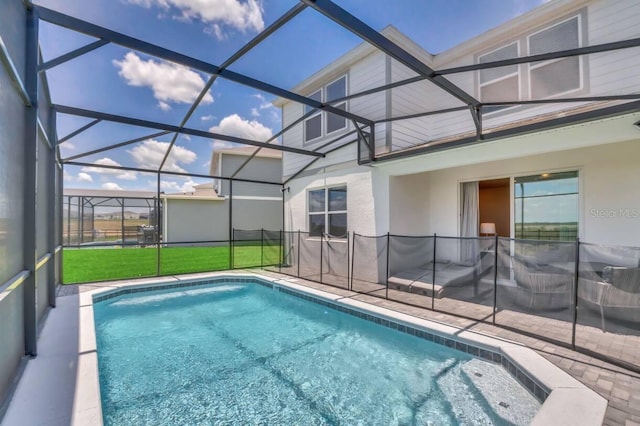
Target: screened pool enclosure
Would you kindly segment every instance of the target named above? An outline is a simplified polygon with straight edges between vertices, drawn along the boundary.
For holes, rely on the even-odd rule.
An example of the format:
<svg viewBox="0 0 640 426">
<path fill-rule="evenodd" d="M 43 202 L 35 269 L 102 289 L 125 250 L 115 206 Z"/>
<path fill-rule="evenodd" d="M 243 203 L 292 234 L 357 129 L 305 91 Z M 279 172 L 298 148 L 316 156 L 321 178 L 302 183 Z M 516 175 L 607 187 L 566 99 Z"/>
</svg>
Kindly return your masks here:
<svg viewBox="0 0 640 426">
<path fill-rule="evenodd" d="M 31 1 L 1 0 L 0 5 L 0 285 L 0 402 L 4 399 L 25 356 L 36 356 L 39 331 L 49 308 L 56 305 L 56 284 L 83 281 L 73 274 L 84 269 L 96 273 L 85 281 L 111 280 L 114 269 L 123 272 L 117 279 L 262 266 L 277 271 L 402 301 L 408 292 L 388 286 L 395 260 L 389 257 L 416 244 L 428 257 L 437 244 L 466 247 L 460 239 L 429 236 L 413 241 L 411 236 L 356 236 L 342 208 L 328 215 L 334 234 L 348 235 L 337 242 L 314 227 L 305 239 L 305 230 L 290 229 L 285 206 L 292 181 L 306 174 L 324 158 L 341 150 L 354 150 L 354 165 L 371 166 L 405 158 L 493 141 L 640 111 L 640 80 L 619 78 L 624 67 L 606 68 L 640 56 L 640 38 L 623 36 L 593 45 L 585 34 L 586 12 L 581 9 L 571 18 L 498 50 L 472 53 L 474 60 L 436 68 L 414 47 L 385 36 L 377 15 L 356 15 L 349 1 L 309 0 L 280 2 L 277 16 L 270 14 L 255 36 L 241 30 L 229 45 L 236 51 L 227 55 L 224 49 L 197 50 L 211 41 L 210 35 L 153 33 L 143 25 L 133 25 L 130 17 L 110 29 L 106 13 L 85 9 L 78 18 Z M 602 294 L 607 279 L 597 267 L 599 249 L 570 241 L 564 269 L 548 271 L 535 253 L 553 253 L 555 246 L 525 254 L 520 266 L 561 276 L 562 306 L 549 316 L 565 323 L 561 340 L 563 344 L 576 344 L 576 296 L 588 303 L 587 322 L 596 329 L 621 328 L 627 337 L 637 338 L 638 327 L 633 313 L 607 324 L 605 320 L 622 296 Z M 387 80 L 364 79 L 361 90 L 353 92 L 354 81 L 333 83 L 312 94 L 296 85 L 309 76 L 295 74 L 298 65 L 307 60 L 325 66 L 358 45 L 384 55 L 385 63 L 403 70 Z M 496 290 L 502 275 L 491 276 L 497 258 L 504 278 L 512 279 L 520 267 L 511 264 L 517 242 L 508 238 L 482 246 L 482 275 L 477 290 L 463 285 L 462 303 L 478 302 L 490 319 L 502 302 Z M 170 193 L 187 198 L 197 186 L 211 188 L 210 204 L 223 197 L 228 202 L 214 214 L 185 217 L 184 226 L 193 226 L 193 237 L 178 240 L 166 236 L 160 199 Z M 238 227 L 252 211 L 247 201 L 259 197 L 282 209 L 279 226 Z M 267 147 L 281 152 L 286 163 L 298 165 L 278 179 L 265 179 L 256 166 L 259 152 Z M 215 174 L 212 151 L 245 146 L 255 150 L 234 169 Z M 154 85 L 153 75 L 177 75 L 191 82 L 192 93 L 170 104 L 165 89 Z M 410 110 L 364 108 L 409 92 L 423 99 Z M 255 111 L 230 114 L 223 119 L 203 107 L 234 104 L 240 98 L 255 99 Z M 310 134 L 329 134 L 340 128 L 350 129 L 314 146 L 303 139 L 291 144 L 281 142 L 303 128 Z M 434 297 L 432 293 L 417 294 L 420 306 L 447 310 L 446 301 Z M 275 98 L 292 103 L 302 114 L 291 120 L 274 107 Z M 102 198 L 89 192 L 95 188 L 122 191 L 124 195 Z M 520 303 L 528 315 L 538 315 L 532 296 Z M 611 84 L 588 84 L 588 76 L 609 75 Z M 254 119 L 262 114 L 272 114 L 272 131 Z M 406 130 L 402 139 L 385 138 L 392 127 Z M 136 103 L 152 92 L 139 87 L 154 90 L 154 99 L 143 109 Z M 65 188 L 82 187 L 86 194 L 63 197 Z M 198 236 L 209 226 L 224 230 L 214 237 Z M 345 41 L 345 50 L 337 53 L 327 47 L 337 40 Z M 106 83 L 120 77 L 129 79 L 113 90 Z M 589 274 L 580 274 L 577 265 L 587 257 Z M 132 66 L 139 66 L 146 72 L 126 78 Z M 133 189 L 146 191 L 146 197 L 126 196 Z M 318 43 L 315 28 L 322 24 L 323 43 Z M 427 124 L 426 131 L 411 131 L 418 123 Z M 640 289 L 624 287 L 636 300 Z M 635 252 L 617 256 L 631 263 Z M 611 280 L 627 280 L 613 269 Z M 635 364 L 617 353 L 604 354 Z M 252 131 L 236 132 L 237 125 L 247 126 Z M 482 291 L 482 300 L 474 300 L 474 290 Z M 579 294 L 580 280 L 590 290 Z M 166 119 L 168 109 L 180 118 Z M 517 238 L 533 238 L 524 231 Z M 538 244 L 520 241 L 522 247 Z M 524 192 L 518 201 L 528 202 Z"/>
</svg>

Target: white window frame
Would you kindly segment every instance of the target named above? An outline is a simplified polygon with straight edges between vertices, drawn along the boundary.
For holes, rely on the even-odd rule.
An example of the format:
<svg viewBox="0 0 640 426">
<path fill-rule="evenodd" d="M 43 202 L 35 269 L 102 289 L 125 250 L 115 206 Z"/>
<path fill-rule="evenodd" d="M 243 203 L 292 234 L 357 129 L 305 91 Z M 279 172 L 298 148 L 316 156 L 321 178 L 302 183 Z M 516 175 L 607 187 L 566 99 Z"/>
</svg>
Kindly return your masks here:
<svg viewBox="0 0 640 426">
<path fill-rule="evenodd" d="M 580 13 L 578 13 L 532 33 L 527 35 L 527 46 L 528 52 L 531 52 L 531 37 L 557 26 L 577 18 L 578 40 L 578 48 L 583 47 L 582 17 Z M 528 98 L 532 100 L 532 84 L 531 71 L 570 58 L 568 57 L 564 57 L 545 61 L 527 64 L 528 82 Z M 551 99 L 572 93 L 580 91 L 584 89 L 584 79 L 583 58 L 581 54 L 575 57 L 578 59 L 579 71 L 579 87 L 562 92 L 557 93 L 540 99 Z"/>
<path fill-rule="evenodd" d="M 313 142 L 318 140 L 322 138 L 324 133 L 323 131 L 324 123 L 323 117 L 322 110 L 318 109 L 312 114 L 303 121 L 303 144 L 313 143 Z M 320 135 L 315 138 L 307 140 L 306 137 L 306 122 L 318 116 L 320 116 Z M 309 94 L 309 98 L 319 92 L 320 94 L 320 102 L 324 102 L 324 92 L 323 88 L 319 88 L 321 89 L 316 90 Z M 303 107 L 303 114 L 306 114 L 306 110 L 307 106 L 305 104 Z M 307 108 L 312 108 L 311 106 Z"/>
<path fill-rule="evenodd" d="M 303 122 L 303 146 L 314 144 L 329 135 L 337 134 L 350 128 L 349 120 L 345 119 L 345 126 L 330 132 L 327 131 L 328 120 L 327 117 L 328 112 L 321 110 L 317 110 L 315 113 L 306 118 Z M 345 96 L 347 96 L 349 92 L 349 73 L 345 73 L 308 94 L 309 97 L 319 92 L 320 92 L 320 102 L 326 102 L 327 96 L 327 87 L 332 84 L 343 78 L 345 79 Z M 319 136 L 315 138 L 307 140 L 306 129 L 306 125 L 307 121 L 320 115 L 320 121 L 321 131 Z M 348 99 L 338 104 L 338 105 L 345 104 L 345 111 L 348 111 L 349 105 Z M 307 106 L 303 106 L 302 110 L 303 114 L 307 114 L 305 110 Z"/>
<path fill-rule="evenodd" d="M 309 222 L 310 216 L 314 215 L 315 216 L 324 215 L 324 225 L 323 236 L 329 236 L 329 216 L 332 214 L 347 214 L 347 230 L 349 221 L 348 214 L 348 200 L 346 200 L 347 208 L 346 210 L 329 210 L 329 190 L 340 188 L 344 188 L 346 193 L 348 194 L 347 185 L 346 183 L 342 184 L 337 184 L 323 187 L 309 188 L 306 193 L 306 219 L 307 233 L 311 233 Z M 309 206 L 309 194 L 313 191 L 324 190 L 324 211 L 311 212 Z M 340 237 L 330 236 L 335 239 L 346 239 L 346 237 Z M 318 236 L 313 236 L 309 235 L 310 238 L 318 238 Z"/>
<path fill-rule="evenodd" d="M 482 103 L 482 87 L 516 76 L 518 80 L 518 90 L 516 100 L 517 101 L 521 100 L 522 84 L 522 74 L 520 65 L 516 63 L 516 71 L 508 75 L 501 77 L 482 83 L 480 77 L 481 73 L 477 71 L 478 95 Z M 521 53 L 521 45 L 520 40 L 515 40 L 515 41 L 502 45 L 478 56 L 476 61 L 479 65 L 481 58 L 495 52 L 512 45 L 516 43 L 517 57 L 519 57 Z M 518 106 L 510 106 L 498 109 L 485 114 L 486 115 L 491 115 L 509 110 Z"/>
<path fill-rule="evenodd" d="M 511 205 L 510 210 L 511 231 L 510 229 L 511 238 L 515 239 L 516 229 L 515 204 L 516 200 L 515 185 L 515 180 L 519 178 L 545 174 L 551 174 L 549 175 L 571 172 L 577 172 L 577 199 L 577 235 L 581 240 L 583 237 L 582 233 L 584 225 L 584 195 L 585 193 L 583 180 L 584 176 L 583 167 L 579 166 L 572 167 L 553 169 L 537 169 L 532 171 L 510 175 L 510 199 Z"/>
<path fill-rule="evenodd" d="M 341 76 L 326 84 L 323 88 L 325 95 L 324 99 L 327 100 L 327 88 L 334 83 L 344 78 L 345 80 L 345 92 L 344 96 L 347 96 L 347 93 L 349 93 L 348 79 L 348 75 L 345 74 Z M 348 119 L 344 118 L 345 126 L 330 132 L 328 130 L 328 119 L 325 113 L 324 128 L 323 126 L 324 135 L 331 135 L 343 131 L 349 127 Z M 332 105 L 337 108 L 340 105 L 345 104 L 345 111 L 349 110 L 348 109 L 348 101 L 346 100 L 338 104 Z"/>
</svg>

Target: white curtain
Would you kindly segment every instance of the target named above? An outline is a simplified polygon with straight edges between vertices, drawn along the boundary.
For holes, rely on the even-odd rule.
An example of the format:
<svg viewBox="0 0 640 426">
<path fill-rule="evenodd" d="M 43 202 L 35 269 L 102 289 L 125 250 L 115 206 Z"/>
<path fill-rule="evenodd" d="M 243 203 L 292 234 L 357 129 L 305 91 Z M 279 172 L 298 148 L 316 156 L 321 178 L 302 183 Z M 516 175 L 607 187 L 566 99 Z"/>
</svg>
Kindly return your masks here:
<svg viewBox="0 0 640 426">
<path fill-rule="evenodd" d="M 462 204 L 461 233 L 461 237 L 478 237 L 479 227 L 479 181 L 462 183 Z M 479 240 L 463 240 L 461 246 L 461 261 L 466 264 L 475 265 L 478 260 L 479 249 L 478 246 Z"/>
<path fill-rule="evenodd" d="M 462 207 L 461 230 L 461 237 L 478 237 L 479 227 L 479 182 L 475 181 L 476 182 L 466 182 L 462 184 Z"/>
</svg>

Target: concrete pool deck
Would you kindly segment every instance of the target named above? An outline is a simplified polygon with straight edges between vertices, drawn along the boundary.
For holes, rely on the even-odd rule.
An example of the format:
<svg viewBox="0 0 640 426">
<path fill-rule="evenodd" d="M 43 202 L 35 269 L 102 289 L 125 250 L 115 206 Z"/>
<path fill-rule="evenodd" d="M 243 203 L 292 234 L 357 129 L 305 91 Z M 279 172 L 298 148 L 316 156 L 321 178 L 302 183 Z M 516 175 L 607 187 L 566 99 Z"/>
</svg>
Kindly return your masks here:
<svg viewBox="0 0 640 426">
<path fill-rule="evenodd" d="M 543 382 L 552 391 L 536 422 L 540 424 L 558 424 L 559 416 L 566 417 L 564 424 L 600 424 L 606 409 L 605 424 L 633 426 L 640 413 L 635 411 L 637 392 L 623 390 L 628 388 L 640 390 L 640 378 L 636 375 L 561 347 L 542 342 L 493 326 L 326 286 L 260 270 L 257 275 L 268 276 L 280 285 L 308 293 L 358 309 L 365 309 L 401 322 L 410 323 L 444 333 L 455 333 L 459 338 L 493 346 L 485 335 L 491 335 L 502 339 L 498 345 L 504 353 Z M 95 348 L 91 300 L 93 294 L 126 285 L 122 282 L 60 287 L 57 308 L 51 311 L 39 341 L 39 356 L 29 362 L 3 421 L 3 425 L 60 424 L 101 424 L 97 375 L 97 359 Z M 201 274 L 130 281 L 125 284 L 135 286 L 163 282 L 176 282 L 215 276 L 245 274 L 250 271 L 236 271 L 211 274 Z M 526 344 L 557 366 L 542 362 L 535 352 L 503 339 Z M 612 377 L 609 395 L 601 391 L 607 387 L 604 379 Z M 620 402 L 625 396 L 630 409 L 626 411 Z M 563 373 L 561 369 L 565 370 L 576 378 Z M 542 364 L 547 364 L 547 368 L 539 369 Z M 582 385 L 581 381 L 597 392 Z"/>
</svg>

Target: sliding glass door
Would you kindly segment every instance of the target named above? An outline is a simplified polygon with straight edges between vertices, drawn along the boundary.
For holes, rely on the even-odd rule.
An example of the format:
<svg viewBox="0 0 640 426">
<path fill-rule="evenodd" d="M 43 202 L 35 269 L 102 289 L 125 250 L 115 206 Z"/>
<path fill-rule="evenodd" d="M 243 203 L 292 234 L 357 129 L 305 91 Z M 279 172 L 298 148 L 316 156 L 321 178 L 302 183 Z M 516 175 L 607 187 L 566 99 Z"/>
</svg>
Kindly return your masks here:
<svg viewBox="0 0 640 426">
<path fill-rule="evenodd" d="M 579 201 L 578 197 L 579 193 L 578 171 L 555 173 L 545 173 L 531 176 L 515 177 L 514 182 L 514 216 L 515 238 L 522 239 L 567 241 L 576 239 L 578 235 Z"/>
</svg>

